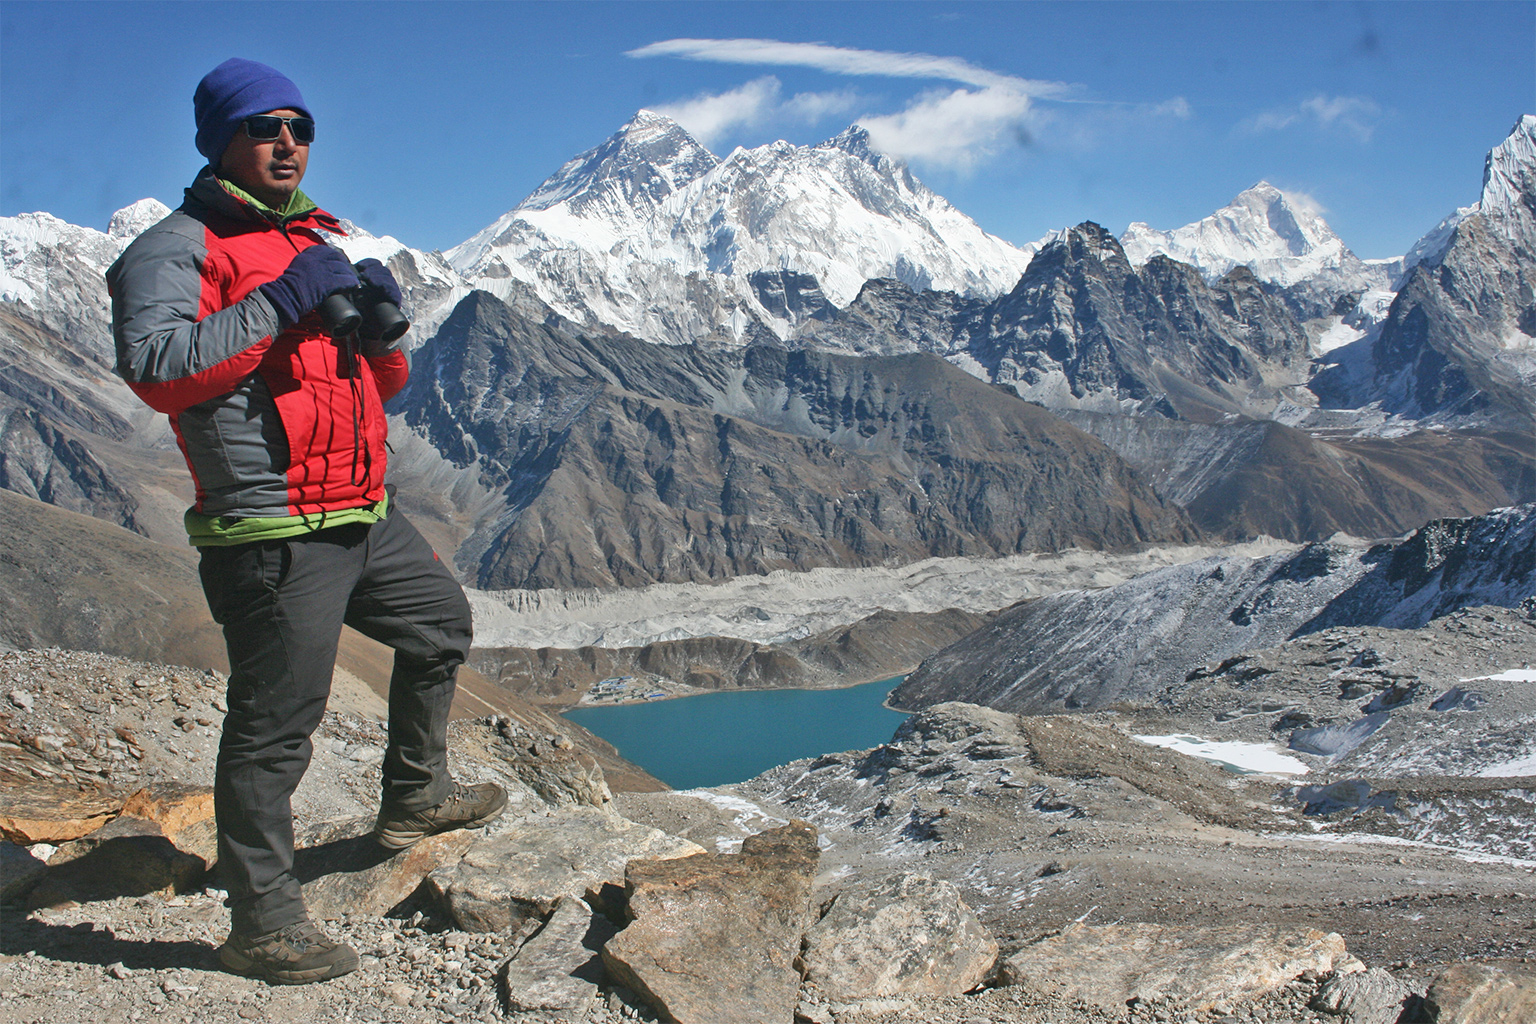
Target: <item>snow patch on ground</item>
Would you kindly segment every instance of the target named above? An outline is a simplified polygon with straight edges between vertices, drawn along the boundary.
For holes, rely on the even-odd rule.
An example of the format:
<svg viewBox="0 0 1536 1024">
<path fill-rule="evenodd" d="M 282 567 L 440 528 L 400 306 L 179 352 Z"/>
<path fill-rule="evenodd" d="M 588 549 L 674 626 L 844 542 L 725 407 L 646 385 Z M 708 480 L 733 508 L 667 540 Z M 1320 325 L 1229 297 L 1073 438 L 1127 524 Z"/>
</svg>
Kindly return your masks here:
<svg viewBox="0 0 1536 1024">
<path fill-rule="evenodd" d="M 1473 863 L 1500 864 L 1531 869 L 1536 869 L 1536 860 L 1473 852 L 1445 845 L 1366 833 L 1326 833 L 1304 834 L 1298 833 L 1291 837 L 1299 840 L 1342 844 L 1346 843 L 1364 845 L 1384 845 L 1425 849 L 1448 853 L 1462 860 Z"/>
<path fill-rule="evenodd" d="M 787 820 L 770 815 L 754 802 L 714 790 L 705 789 L 681 790 L 681 795 L 693 797 L 734 815 L 734 824 L 744 836 L 787 824 Z M 726 854 L 739 852 L 742 844 L 742 835 L 716 837 L 715 844 L 717 853 Z"/>
<path fill-rule="evenodd" d="M 1536 752 L 1527 756 L 1487 767 L 1478 773 L 1478 777 L 1489 778 L 1498 778 L 1536 776 Z"/>
<path fill-rule="evenodd" d="M 1272 745 L 1234 741 L 1213 741 L 1187 735 L 1168 735 L 1164 736 L 1136 735 L 1135 739 L 1151 745 L 1167 748 L 1190 756 L 1217 763 L 1242 773 L 1254 773 L 1296 775 L 1308 773 L 1308 767 L 1299 760 L 1279 752 Z"/>
<path fill-rule="evenodd" d="M 1536 669 L 1519 669 L 1507 670 L 1495 675 L 1474 677 L 1460 680 L 1463 682 L 1482 681 L 1509 682 L 1519 682 L 1536 683 Z"/>
</svg>

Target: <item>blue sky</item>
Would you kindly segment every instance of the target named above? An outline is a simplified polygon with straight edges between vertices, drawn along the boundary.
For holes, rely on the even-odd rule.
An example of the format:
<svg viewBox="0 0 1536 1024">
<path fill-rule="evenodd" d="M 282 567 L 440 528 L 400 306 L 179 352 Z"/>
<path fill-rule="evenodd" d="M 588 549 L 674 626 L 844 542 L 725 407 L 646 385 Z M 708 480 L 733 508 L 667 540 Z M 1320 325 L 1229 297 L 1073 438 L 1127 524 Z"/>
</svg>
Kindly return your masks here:
<svg viewBox="0 0 1536 1024">
<path fill-rule="evenodd" d="M 30 3 L 0 2 L 0 215 L 39 210 L 102 229 L 114 210 L 149 195 L 174 205 L 202 162 L 192 144 L 191 94 L 200 76 L 231 55 L 272 63 L 297 81 L 321 125 L 304 188 L 322 207 L 419 248 L 450 248 L 510 209 L 570 157 L 601 142 L 642 106 L 675 114 L 718 154 L 779 139 L 813 145 L 859 120 L 883 148 L 907 159 L 918 176 L 993 233 L 1020 245 L 1061 226 L 1092 219 L 1119 233 L 1134 219 L 1167 229 L 1201 218 L 1259 179 L 1311 197 L 1346 243 L 1364 257 L 1396 256 L 1452 209 L 1477 199 L 1484 156 L 1524 113 L 1536 113 L 1536 3 L 1499 3 L 837 3 L 349 3 Z"/>
</svg>

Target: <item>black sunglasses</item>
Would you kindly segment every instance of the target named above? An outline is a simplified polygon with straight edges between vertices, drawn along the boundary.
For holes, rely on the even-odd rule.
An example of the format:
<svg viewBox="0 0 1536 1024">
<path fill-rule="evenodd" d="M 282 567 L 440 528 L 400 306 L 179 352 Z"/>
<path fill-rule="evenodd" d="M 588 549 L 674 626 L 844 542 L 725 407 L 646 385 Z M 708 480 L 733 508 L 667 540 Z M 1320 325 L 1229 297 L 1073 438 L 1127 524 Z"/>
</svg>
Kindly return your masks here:
<svg viewBox="0 0 1536 1024">
<path fill-rule="evenodd" d="M 295 143 L 305 145 L 312 143 L 315 135 L 315 121 L 307 117 L 284 117 L 273 115 L 254 115 L 243 119 L 245 133 L 250 139 L 260 141 L 270 141 L 279 139 L 283 125 L 287 125 Z"/>
</svg>

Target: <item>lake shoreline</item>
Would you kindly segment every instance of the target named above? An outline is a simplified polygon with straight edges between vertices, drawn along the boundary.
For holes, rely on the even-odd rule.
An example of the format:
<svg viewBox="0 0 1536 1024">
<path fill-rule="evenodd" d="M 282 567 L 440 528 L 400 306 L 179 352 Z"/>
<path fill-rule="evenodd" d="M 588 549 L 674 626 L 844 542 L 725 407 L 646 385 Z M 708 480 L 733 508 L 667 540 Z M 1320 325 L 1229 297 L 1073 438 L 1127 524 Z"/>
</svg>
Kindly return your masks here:
<svg viewBox="0 0 1536 1024">
<path fill-rule="evenodd" d="M 717 688 L 689 687 L 685 684 L 672 684 L 681 689 L 656 695 L 630 698 L 621 697 L 610 700 L 589 701 L 586 694 L 574 704 L 548 706 L 559 714 L 572 710 L 584 710 L 663 703 L 674 700 L 719 693 L 820 692 L 843 690 L 904 677 L 917 669 L 917 665 L 895 669 L 873 676 L 835 685 L 809 687 L 803 686 L 774 687 L 770 686 Z M 887 709 L 904 714 L 913 714 L 915 710 L 896 707 L 886 704 Z"/>
<path fill-rule="evenodd" d="M 741 782 L 788 763 L 833 752 L 871 749 L 887 742 L 910 714 L 887 706 L 886 699 L 906 675 L 896 674 L 845 686 L 817 688 L 764 688 L 716 690 L 697 695 L 697 700 L 657 699 L 569 708 L 561 715 L 607 741 L 624 758 L 674 789 L 707 788 Z"/>
</svg>

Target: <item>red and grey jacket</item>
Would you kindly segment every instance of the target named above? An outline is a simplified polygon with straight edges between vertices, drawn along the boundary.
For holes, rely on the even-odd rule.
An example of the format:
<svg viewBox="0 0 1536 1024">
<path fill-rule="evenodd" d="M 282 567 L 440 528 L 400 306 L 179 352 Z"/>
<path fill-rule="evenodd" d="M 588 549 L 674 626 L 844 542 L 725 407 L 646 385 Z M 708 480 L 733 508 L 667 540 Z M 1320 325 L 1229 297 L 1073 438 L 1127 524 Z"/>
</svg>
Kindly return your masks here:
<svg viewBox="0 0 1536 1024">
<path fill-rule="evenodd" d="M 382 404 L 404 387 L 409 371 L 407 357 L 399 348 L 357 360 L 355 376 L 346 376 L 347 352 L 331 339 L 314 311 L 280 334 L 277 313 L 258 286 L 280 276 L 298 251 L 323 242 L 316 229 L 340 233 L 336 219 L 309 204 L 278 218 L 226 189 L 210 168 L 204 168 L 187 192 L 183 205 L 137 238 L 107 272 L 119 374 L 149 407 L 167 413 L 196 485 L 196 512 L 206 516 L 245 518 L 305 515 L 368 506 L 383 497 L 387 426 Z"/>
</svg>

